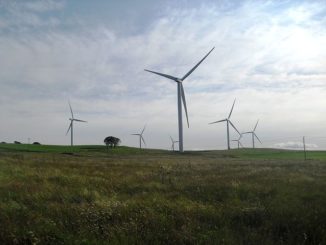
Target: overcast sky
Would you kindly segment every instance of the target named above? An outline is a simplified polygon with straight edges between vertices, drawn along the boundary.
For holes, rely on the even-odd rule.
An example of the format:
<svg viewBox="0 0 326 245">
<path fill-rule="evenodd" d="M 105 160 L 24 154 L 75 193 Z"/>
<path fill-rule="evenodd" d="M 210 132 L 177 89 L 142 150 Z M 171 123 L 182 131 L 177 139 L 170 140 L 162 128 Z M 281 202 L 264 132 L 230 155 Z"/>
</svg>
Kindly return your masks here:
<svg viewBox="0 0 326 245">
<path fill-rule="evenodd" d="M 212 1 L 133 0 L 117 1 L 60 0 L 28 1 L 0 0 L 0 141 L 38 141 L 44 144 L 70 144 L 70 137 L 65 135 L 69 125 L 70 113 L 68 103 L 70 99 L 76 117 L 89 123 L 75 123 L 75 144 L 102 144 L 105 137 L 111 135 L 119 137 L 124 145 L 138 146 L 138 139 L 130 134 L 139 132 L 147 124 L 144 137 L 149 148 L 167 148 L 171 146 L 169 136 L 178 138 L 177 117 L 177 85 L 170 80 L 145 72 L 144 69 L 150 69 L 181 77 L 205 55 L 215 45 L 215 49 L 210 55 L 184 83 L 190 123 L 189 130 L 184 123 L 184 146 L 186 150 L 197 149 L 226 149 L 226 123 L 210 125 L 208 123 L 226 118 L 236 97 L 236 102 L 231 119 L 241 132 L 252 130 L 257 120 L 260 119 L 256 132 L 264 144 L 259 147 L 300 147 L 301 136 L 306 135 L 309 146 L 314 149 L 326 149 L 326 4 L 325 0 L 315 1 Z M 250 135 L 243 138 L 243 145 L 250 147 Z M 232 139 L 237 138 L 237 134 L 231 130 Z"/>
</svg>

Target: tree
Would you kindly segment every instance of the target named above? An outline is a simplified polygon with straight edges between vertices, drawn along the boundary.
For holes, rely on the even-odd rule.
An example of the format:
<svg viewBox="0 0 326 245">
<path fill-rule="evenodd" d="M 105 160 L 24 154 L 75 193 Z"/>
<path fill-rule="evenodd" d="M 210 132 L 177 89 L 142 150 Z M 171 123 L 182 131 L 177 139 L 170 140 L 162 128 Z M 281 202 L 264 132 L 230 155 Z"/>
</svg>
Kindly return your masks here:
<svg viewBox="0 0 326 245">
<path fill-rule="evenodd" d="M 121 140 L 120 139 L 113 136 L 109 136 L 104 139 L 104 143 L 106 144 L 108 150 L 108 147 L 112 147 L 110 148 L 118 146 L 121 142 Z"/>
</svg>

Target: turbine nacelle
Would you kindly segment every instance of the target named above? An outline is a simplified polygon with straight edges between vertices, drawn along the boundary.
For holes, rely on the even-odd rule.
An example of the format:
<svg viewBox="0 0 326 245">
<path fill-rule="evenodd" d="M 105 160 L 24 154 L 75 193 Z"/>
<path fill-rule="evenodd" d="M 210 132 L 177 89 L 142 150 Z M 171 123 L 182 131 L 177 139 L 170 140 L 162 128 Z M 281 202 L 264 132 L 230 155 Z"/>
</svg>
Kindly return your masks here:
<svg viewBox="0 0 326 245">
<path fill-rule="evenodd" d="M 227 119 L 224 119 L 217 121 L 209 123 L 209 124 L 213 124 L 217 123 L 224 122 L 224 121 L 231 125 L 239 135 L 241 139 L 242 135 L 241 137 L 242 132 L 241 134 L 239 131 L 231 121 L 229 118 L 225 118 Z"/>
<path fill-rule="evenodd" d="M 239 131 L 234 125 L 231 121 L 230 118 L 232 114 L 233 110 L 236 100 L 235 98 L 231 109 L 229 114 L 227 118 L 220 120 L 210 123 L 208 124 L 213 124 L 223 122 L 225 122 L 223 121 L 227 122 L 227 141 L 228 149 L 230 149 L 230 143 L 229 128 L 229 124 L 233 127 L 236 132 L 240 135 L 240 136 L 239 140 L 241 137 L 241 133 Z"/>
<path fill-rule="evenodd" d="M 171 141 L 172 145 L 171 144 L 171 148 L 174 152 L 174 147 L 175 143 L 178 143 L 180 141 L 176 141 L 170 136 Z"/>
<path fill-rule="evenodd" d="M 242 133 L 243 134 L 251 134 L 252 136 L 252 140 L 253 148 L 255 148 L 255 137 L 262 145 L 262 143 L 256 134 L 255 131 L 257 127 L 259 120 L 257 120 L 256 124 L 253 130 L 254 131 L 250 131 Z"/>
<path fill-rule="evenodd" d="M 140 150 L 141 148 L 141 142 L 145 143 L 143 144 L 146 145 L 146 143 L 143 137 L 143 134 L 145 130 L 146 126 L 147 125 L 145 125 L 141 132 L 142 133 L 138 133 L 132 134 L 130 135 L 139 136 Z"/>
<path fill-rule="evenodd" d="M 189 128 L 189 124 L 187 108 L 186 103 L 185 95 L 184 91 L 183 84 L 182 82 L 202 63 L 206 58 L 214 49 L 216 47 L 213 47 L 195 66 L 191 69 L 181 78 L 176 77 L 166 74 L 158 72 L 145 69 L 145 71 L 164 77 L 174 81 L 178 83 L 178 91 L 177 89 L 178 95 L 178 111 L 179 131 L 179 139 L 180 143 L 179 144 L 179 148 L 180 152 L 183 152 L 183 136 L 182 115 L 182 104 L 183 104 L 186 116 L 188 128 Z"/>
<path fill-rule="evenodd" d="M 243 134 L 241 132 L 240 135 L 238 139 L 239 140 L 242 138 Z"/>
<path fill-rule="evenodd" d="M 86 121 L 78 119 L 75 119 L 73 113 L 73 111 L 69 100 L 68 102 L 71 114 L 71 118 L 69 118 L 70 122 L 68 129 L 66 133 L 66 136 L 69 132 L 70 130 L 71 134 L 71 147 L 73 144 L 73 123 L 74 121 L 81 122 L 85 122 L 86 124 Z"/>
</svg>

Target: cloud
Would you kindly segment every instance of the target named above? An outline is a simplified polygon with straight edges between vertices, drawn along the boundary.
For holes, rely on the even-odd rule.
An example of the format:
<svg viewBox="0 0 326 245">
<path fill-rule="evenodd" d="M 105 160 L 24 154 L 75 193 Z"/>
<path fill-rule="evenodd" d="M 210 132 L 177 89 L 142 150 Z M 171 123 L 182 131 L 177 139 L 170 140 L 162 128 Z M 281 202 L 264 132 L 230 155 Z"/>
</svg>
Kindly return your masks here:
<svg viewBox="0 0 326 245">
<path fill-rule="evenodd" d="M 273 145 L 278 148 L 291 149 L 303 149 L 303 144 L 304 143 L 300 142 L 289 141 L 287 142 L 277 143 Z M 314 144 L 306 144 L 306 148 L 309 149 L 319 148 L 318 147 L 318 145 Z"/>
<path fill-rule="evenodd" d="M 21 4 L 20 7 L 30 11 L 41 12 L 45 12 L 50 11 L 63 9 L 65 5 L 64 2 L 59 0 L 60 1 L 46 0 L 41 0 L 43 1 L 37 0 L 39 1 L 27 1 Z"/>
<path fill-rule="evenodd" d="M 39 28 L 49 28 L 57 26 L 60 24 L 60 19 L 53 15 L 52 13 L 63 9 L 65 5 L 63 1 L 45 0 L 36 0 L 34 1 L 2 1 L 0 4 L 0 12 L 2 13 L 0 19 L 0 33 L 7 35 L 10 34 L 28 33 L 30 31 L 39 31 Z"/>
<path fill-rule="evenodd" d="M 215 50 L 184 83 L 186 94 L 191 129 L 185 129 L 185 144 L 188 149 L 206 149 L 225 148 L 225 127 L 221 125 L 208 126 L 209 122 L 225 118 L 236 96 L 238 101 L 231 119 L 241 131 L 251 130 L 257 119 L 262 119 L 256 133 L 262 140 L 284 128 L 285 132 L 301 135 L 303 131 L 313 134 L 322 132 L 322 125 L 326 120 L 321 106 L 325 103 L 326 49 L 324 44 L 326 40 L 325 20 L 315 17 L 325 10 L 323 4 L 298 3 L 294 6 L 285 6 L 271 1 L 262 3 L 247 1 L 235 6 L 202 5 L 195 8 L 172 8 L 162 9 L 162 14 L 153 18 L 146 28 L 139 28 L 140 32 L 121 35 L 105 24 L 90 28 L 77 21 L 68 32 L 61 24 L 62 20 L 55 14 L 65 9 L 68 2 L 38 1 L 7 6 L 7 18 L 0 18 L 0 28 L 16 33 L 0 32 L 0 52 L 5 59 L 0 60 L 0 109 L 5 118 L 0 133 L 11 139 L 15 135 L 51 135 L 49 142 L 66 142 L 60 133 L 65 131 L 69 114 L 67 103 L 69 97 L 76 113 L 90 122 L 87 126 L 80 126 L 84 133 L 80 135 L 79 142 L 90 143 L 102 142 L 102 132 L 110 131 L 122 135 L 124 143 L 137 145 L 129 134 L 148 123 L 146 142 L 152 147 L 169 147 L 169 135 L 177 136 L 176 83 L 145 72 L 144 68 L 151 69 L 177 76 L 182 76 L 215 45 Z M 43 120 L 51 131 L 45 129 L 40 134 L 38 123 Z M 297 7 L 303 11 L 299 17 L 295 15 Z"/>
</svg>

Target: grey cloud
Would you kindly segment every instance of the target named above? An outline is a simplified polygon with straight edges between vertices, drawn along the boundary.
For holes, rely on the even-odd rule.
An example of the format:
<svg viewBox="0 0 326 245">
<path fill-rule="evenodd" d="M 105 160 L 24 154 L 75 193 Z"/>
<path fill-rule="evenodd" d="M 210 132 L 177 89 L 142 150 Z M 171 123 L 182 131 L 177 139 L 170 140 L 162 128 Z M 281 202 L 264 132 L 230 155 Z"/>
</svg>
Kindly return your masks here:
<svg viewBox="0 0 326 245">
<path fill-rule="evenodd" d="M 281 19 L 283 13 L 276 12 L 276 17 L 269 13 L 266 5 L 262 6 L 252 2 L 244 2 L 235 9 L 229 8 L 226 15 L 219 7 L 203 4 L 200 8 L 176 9 L 153 20 L 145 31 L 122 36 L 104 24 L 90 30 L 78 22 L 75 29 L 70 33 L 61 28 L 45 30 L 40 33 L 26 32 L 16 36 L 1 34 L 0 39 L 0 50 L 5 58 L 0 61 L 0 94 L 2 115 L 10 115 L 17 127 L 25 122 L 19 116 L 23 112 L 26 120 L 36 122 L 41 118 L 51 121 L 52 116 L 59 120 L 49 126 L 59 135 L 53 138 L 53 142 L 63 142 L 60 132 L 66 130 L 66 116 L 70 114 L 66 99 L 71 98 L 74 108 L 86 119 L 90 121 L 86 136 L 80 135 L 82 141 L 94 143 L 91 133 L 93 129 L 99 140 L 101 132 L 109 129 L 121 134 L 148 121 L 157 137 L 148 135 L 150 145 L 160 147 L 164 145 L 160 140 L 165 134 L 176 134 L 176 85 L 168 80 L 143 72 L 144 67 L 182 77 L 213 45 L 215 50 L 184 84 L 186 92 L 191 128 L 184 133 L 187 138 L 187 147 L 200 148 L 195 139 L 199 134 L 206 148 L 224 147 L 225 131 L 223 127 L 209 128 L 206 124 L 225 114 L 225 108 L 230 108 L 229 99 L 239 97 L 234 120 L 240 128 L 252 128 L 252 123 L 259 117 L 264 116 L 260 130 L 278 128 L 286 124 L 290 132 L 295 124 L 302 130 L 302 124 L 326 119 L 316 108 L 325 101 L 325 95 L 317 88 L 324 87 L 324 66 L 315 64 L 325 60 L 325 50 L 321 44 L 325 39 L 325 27 L 319 36 L 314 36 L 319 51 L 313 54 L 314 62 L 302 62 L 296 65 L 296 57 L 286 50 L 286 45 L 280 46 L 287 34 L 288 29 L 268 17 Z M 16 134 L 15 128 L 11 126 L 10 120 L 6 118 L 1 135 Z M 305 117 L 298 122 L 292 119 L 301 117 L 302 110 L 306 111 Z M 310 25 L 320 30 L 321 25 Z M 134 141 L 127 137 L 126 144 Z M 301 67 L 308 67 L 306 71 L 300 71 Z M 315 95 L 307 102 L 306 98 Z M 34 132 L 34 127 L 30 126 L 30 130 Z M 282 115 L 281 119 L 275 115 Z"/>
<path fill-rule="evenodd" d="M 5 1 L 1 2 L 0 9 L 1 16 L 0 19 L 0 32 L 7 35 L 12 34 L 27 33 L 30 31 L 34 31 L 47 30 L 44 28 L 50 28 L 58 26 L 61 22 L 57 17 L 52 14 L 48 13 L 52 11 L 57 11 L 63 9 L 64 5 L 64 1 L 42 0 L 38 0 L 36 1 Z"/>
<path fill-rule="evenodd" d="M 31 11 L 40 12 L 45 12 L 54 10 L 58 10 L 62 9 L 65 5 L 65 3 L 61 0 L 55 0 L 57 1 L 51 0 L 41 0 L 43 1 L 37 0 L 39 1 L 27 1 L 23 3 L 22 4 L 22 8 L 24 8 Z"/>
<path fill-rule="evenodd" d="M 303 149 L 303 144 L 304 143 L 300 142 L 289 141 L 287 142 L 277 143 L 273 145 L 278 148 L 291 149 Z M 311 149 L 318 148 L 318 145 L 314 144 L 306 144 L 306 148 Z"/>
</svg>

